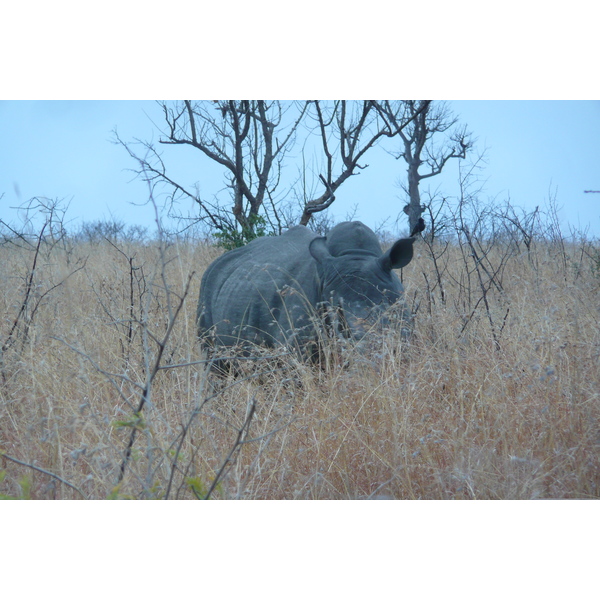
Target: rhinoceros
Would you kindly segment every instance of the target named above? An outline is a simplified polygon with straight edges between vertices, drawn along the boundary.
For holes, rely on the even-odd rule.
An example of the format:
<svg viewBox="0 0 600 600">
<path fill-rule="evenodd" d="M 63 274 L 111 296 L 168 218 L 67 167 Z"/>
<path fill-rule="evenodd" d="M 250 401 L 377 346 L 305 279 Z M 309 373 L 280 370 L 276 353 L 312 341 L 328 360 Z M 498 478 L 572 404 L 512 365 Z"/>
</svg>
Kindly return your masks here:
<svg viewBox="0 0 600 600">
<path fill-rule="evenodd" d="M 282 345 L 298 349 L 305 358 L 314 358 L 325 323 L 345 336 L 360 340 L 375 322 L 382 319 L 384 309 L 393 305 L 399 306 L 405 318 L 409 316 L 403 300 L 403 286 L 392 270 L 406 266 L 412 260 L 414 237 L 399 239 L 384 254 L 374 232 L 359 221 L 339 223 L 324 238 L 303 226 L 293 227 L 280 236 L 258 238 L 243 247 L 224 253 L 209 266 L 202 278 L 198 308 L 198 328 L 201 341 L 210 347 L 241 348 L 248 354 L 253 344 L 271 347 Z"/>
</svg>

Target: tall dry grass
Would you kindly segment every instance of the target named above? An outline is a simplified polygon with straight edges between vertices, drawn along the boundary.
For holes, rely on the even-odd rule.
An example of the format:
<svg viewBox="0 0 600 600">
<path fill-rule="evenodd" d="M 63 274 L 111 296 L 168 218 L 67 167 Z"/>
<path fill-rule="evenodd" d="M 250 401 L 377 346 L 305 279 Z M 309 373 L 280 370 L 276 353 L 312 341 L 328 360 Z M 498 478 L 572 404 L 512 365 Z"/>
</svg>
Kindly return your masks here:
<svg viewBox="0 0 600 600">
<path fill-rule="evenodd" d="M 267 358 L 243 366 L 241 375 L 218 379 L 208 373 L 196 340 L 195 314 L 201 273 L 221 251 L 202 243 L 153 244 L 64 240 L 56 245 L 40 236 L 38 245 L 6 240 L 0 247 L 0 341 L 2 345 L 0 391 L 0 494 L 7 497 L 104 499 L 109 498 L 352 499 L 358 498 L 453 499 L 596 498 L 600 489 L 600 257 L 592 242 L 539 239 L 527 248 L 499 239 L 489 246 L 419 242 L 414 260 L 403 272 L 407 299 L 416 314 L 411 342 L 392 335 L 376 339 L 368 352 L 361 348 L 321 370 L 296 361 L 294 357 Z"/>
</svg>

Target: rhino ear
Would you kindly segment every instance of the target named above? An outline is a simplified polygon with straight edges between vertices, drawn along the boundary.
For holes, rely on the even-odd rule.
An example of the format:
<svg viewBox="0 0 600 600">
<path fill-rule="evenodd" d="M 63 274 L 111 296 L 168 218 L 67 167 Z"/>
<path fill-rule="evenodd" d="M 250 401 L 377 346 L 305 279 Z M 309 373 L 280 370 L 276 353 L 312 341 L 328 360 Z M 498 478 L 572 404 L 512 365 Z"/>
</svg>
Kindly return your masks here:
<svg viewBox="0 0 600 600">
<path fill-rule="evenodd" d="M 309 250 L 314 259 L 320 264 L 326 259 L 331 257 L 331 253 L 330 253 L 326 243 L 327 237 L 317 237 L 312 240 L 309 245 Z"/>
<path fill-rule="evenodd" d="M 413 244 L 416 238 L 404 238 L 395 242 L 393 246 L 382 256 L 378 260 L 381 267 L 386 271 L 402 268 L 409 264 L 413 257 Z"/>
</svg>

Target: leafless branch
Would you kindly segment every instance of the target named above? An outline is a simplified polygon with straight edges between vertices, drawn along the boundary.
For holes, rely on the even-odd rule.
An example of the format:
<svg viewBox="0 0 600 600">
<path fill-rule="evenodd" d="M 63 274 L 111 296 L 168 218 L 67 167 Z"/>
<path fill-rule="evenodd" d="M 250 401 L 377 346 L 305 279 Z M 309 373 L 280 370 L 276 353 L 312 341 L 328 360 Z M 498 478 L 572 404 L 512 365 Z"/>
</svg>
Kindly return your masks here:
<svg viewBox="0 0 600 600">
<path fill-rule="evenodd" d="M 299 224 L 306 225 L 314 214 L 328 208 L 334 201 L 334 193 L 344 182 L 358 171 L 367 168 L 359 163 L 367 152 L 383 137 L 393 137 L 407 124 L 396 121 L 392 126 L 390 119 L 382 118 L 382 109 L 376 101 L 365 101 L 353 104 L 346 101 L 339 101 L 328 107 L 329 113 L 325 110 L 321 101 L 313 101 L 309 104 L 314 107 L 316 123 L 326 160 L 326 175 L 321 174 L 320 178 L 325 186 L 325 192 L 319 197 L 306 202 Z M 334 174 L 334 153 L 340 155 L 342 165 L 338 172 Z M 331 140 L 335 140 L 336 150 L 331 147 Z"/>
<path fill-rule="evenodd" d="M 238 453 L 243 443 L 244 438 L 248 435 L 249 429 L 256 410 L 256 399 L 253 397 L 250 403 L 245 420 L 242 426 L 238 431 L 237 437 L 228 455 L 222 464 L 211 485 L 204 499 L 209 499 L 226 471 L 231 467 L 234 461 L 234 455 Z"/>
<path fill-rule="evenodd" d="M 4 451 L 0 449 L 0 457 L 4 458 L 10 461 L 49 476 L 57 480 L 77 492 L 82 498 L 86 499 L 85 494 L 78 488 L 69 482 L 55 474 L 42 468 L 36 466 L 19 460 L 9 455 Z"/>
<path fill-rule="evenodd" d="M 196 272 L 192 272 L 188 277 L 187 283 L 184 291 L 175 309 L 170 317 L 166 332 L 161 340 L 156 340 L 158 347 L 151 370 L 149 370 L 144 388 L 141 391 L 139 404 L 134 412 L 135 415 L 140 415 L 146 403 L 150 401 L 152 387 L 154 380 L 160 369 L 163 355 L 178 316 L 183 306 L 185 299 L 188 295 L 191 282 Z M 134 442 L 138 431 L 137 427 L 133 427 L 130 436 L 129 442 L 126 449 L 124 458 L 121 464 L 118 482 L 121 482 L 124 476 L 126 467 L 129 461 Z"/>
</svg>

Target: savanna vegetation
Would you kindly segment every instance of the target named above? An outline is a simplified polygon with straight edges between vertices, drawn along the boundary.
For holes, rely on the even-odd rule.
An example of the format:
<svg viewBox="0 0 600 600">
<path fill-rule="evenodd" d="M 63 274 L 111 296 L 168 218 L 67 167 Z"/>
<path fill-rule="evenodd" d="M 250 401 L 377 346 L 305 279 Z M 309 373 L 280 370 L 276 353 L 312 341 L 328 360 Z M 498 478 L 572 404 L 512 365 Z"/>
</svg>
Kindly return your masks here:
<svg viewBox="0 0 600 600">
<path fill-rule="evenodd" d="M 413 335 L 408 341 L 393 333 L 373 336 L 368 352 L 328 341 L 328 360 L 320 368 L 305 364 L 281 350 L 257 352 L 257 359 L 240 364 L 240 374 L 219 378 L 210 373 L 196 338 L 196 305 L 202 272 L 224 250 L 207 239 L 161 235 L 151 241 L 141 233 L 90 227 L 76 235 L 66 232 L 54 205 L 38 205 L 38 220 L 20 231 L 2 222 L 0 257 L 0 494 L 6 498 L 61 499 L 145 498 L 150 499 L 504 499 L 597 498 L 600 493 L 600 245 L 582 234 L 563 234 L 554 213 L 523 213 L 510 206 L 482 206 L 464 199 L 454 207 L 429 205 L 431 227 L 415 246 L 415 258 L 401 273 L 414 318 Z"/>
</svg>

